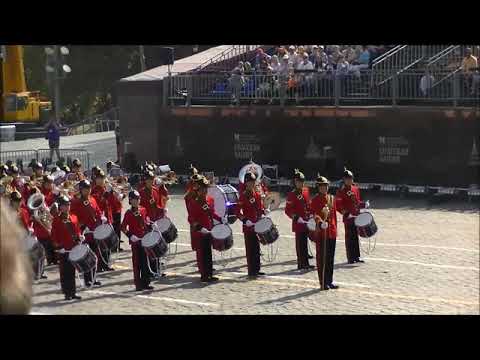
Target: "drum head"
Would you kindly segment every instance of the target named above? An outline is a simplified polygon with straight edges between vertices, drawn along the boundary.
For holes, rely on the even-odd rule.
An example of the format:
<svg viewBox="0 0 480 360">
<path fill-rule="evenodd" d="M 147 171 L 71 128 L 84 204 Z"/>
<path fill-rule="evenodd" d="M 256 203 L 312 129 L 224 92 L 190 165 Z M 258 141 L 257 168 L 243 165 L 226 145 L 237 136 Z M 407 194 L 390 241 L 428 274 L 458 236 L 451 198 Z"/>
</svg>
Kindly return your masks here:
<svg viewBox="0 0 480 360">
<path fill-rule="evenodd" d="M 226 212 L 226 205 L 227 199 L 225 194 L 222 190 L 218 185 L 214 186 L 210 186 L 208 189 L 207 195 L 211 196 L 213 198 L 214 202 L 214 206 L 215 212 L 218 216 L 223 217 L 225 216 Z"/>
<path fill-rule="evenodd" d="M 307 223 L 307 228 L 311 231 L 315 231 L 316 229 L 316 223 L 314 218 L 310 219 Z"/>
<path fill-rule="evenodd" d="M 69 259 L 72 261 L 77 261 L 81 259 L 86 255 L 88 251 L 88 247 L 87 246 L 83 244 L 80 244 L 73 247 L 69 254 Z"/>
<path fill-rule="evenodd" d="M 361 213 L 356 217 L 354 221 L 355 225 L 360 227 L 365 226 L 371 223 L 373 219 L 373 217 L 370 213 L 366 212 L 362 212 L 364 213 Z"/>
<path fill-rule="evenodd" d="M 211 231 L 212 237 L 216 239 L 225 239 L 232 235 L 232 232 L 231 227 L 225 224 L 219 224 L 215 226 L 214 226 Z"/>
<path fill-rule="evenodd" d="M 95 239 L 102 240 L 107 238 L 112 235 L 113 230 L 110 225 L 104 224 L 103 224 L 96 227 L 93 235 Z"/>
<path fill-rule="evenodd" d="M 170 219 L 166 217 L 163 217 L 155 222 L 156 226 L 157 226 L 159 231 L 163 233 L 164 232 L 168 230 L 172 223 Z"/>
<path fill-rule="evenodd" d="M 260 233 L 262 233 L 270 229 L 273 225 L 273 223 L 271 219 L 267 217 L 266 217 L 264 218 L 263 218 L 258 221 L 257 222 L 254 227 L 255 232 Z"/>
<path fill-rule="evenodd" d="M 156 232 L 157 231 L 153 231 L 148 233 L 142 238 L 141 243 L 143 247 L 147 247 L 147 248 L 151 247 L 160 241 L 161 236 L 160 233 Z"/>
</svg>

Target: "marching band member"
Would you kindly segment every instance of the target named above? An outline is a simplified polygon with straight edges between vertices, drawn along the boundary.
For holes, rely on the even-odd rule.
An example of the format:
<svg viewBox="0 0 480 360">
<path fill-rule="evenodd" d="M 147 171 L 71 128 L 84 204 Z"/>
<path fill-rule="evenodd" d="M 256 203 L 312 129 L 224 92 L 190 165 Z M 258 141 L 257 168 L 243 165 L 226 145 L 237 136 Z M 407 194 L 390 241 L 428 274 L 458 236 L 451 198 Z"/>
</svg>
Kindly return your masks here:
<svg viewBox="0 0 480 360">
<path fill-rule="evenodd" d="M 122 242 L 121 237 L 121 223 L 122 205 L 122 201 L 125 197 L 125 194 L 120 194 L 116 195 L 116 193 L 114 196 L 108 197 L 109 204 L 112 211 L 113 227 L 119 239 L 120 239 L 119 244 L 118 251 L 122 251 L 124 250 L 120 247 Z M 117 249 L 115 249 L 111 251 L 117 251 Z"/>
<path fill-rule="evenodd" d="M 359 239 L 356 227 L 354 223 L 354 218 L 358 215 L 361 208 L 368 208 L 370 203 L 361 201 L 359 188 L 353 183 L 353 173 L 345 168 L 344 167 L 343 181 L 344 183 L 340 189 L 336 192 L 336 205 L 337 209 L 343 216 L 343 220 L 345 228 L 345 242 L 347 258 L 349 264 L 358 263 L 358 262 L 362 263 L 365 261 L 360 259 Z"/>
<path fill-rule="evenodd" d="M 188 212 L 188 221 L 191 227 L 193 245 L 196 251 L 197 262 L 199 271 L 201 275 L 201 282 L 213 282 L 219 279 L 213 275 L 213 271 L 211 234 L 210 232 L 213 227 L 213 219 L 222 222 L 222 218 L 215 213 L 214 206 L 214 202 L 213 198 L 207 195 L 209 181 L 203 175 L 196 181 L 199 187 L 196 195 L 190 200 L 187 208 Z"/>
<path fill-rule="evenodd" d="M 236 208 L 236 215 L 243 223 L 243 231 L 244 235 L 247 261 L 248 271 L 248 276 L 251 278 L 255 278 L 259 275 L 266 275 L 262 272 L 260 272 L 260 247 L 258 237 L 254 230 L 254 225 L 259 219 L 265 215 L 263 204 L 260 193 L 256 191 L 255 186 L 256 177 L 254 173 L 248 172 L 244 176 L 245 190 L 240 194 L 238 204 Z"/>
<path fill-rule="evenodd" d="M 146 208 L 149 217 L 151 221 L 155 221 L 159 219 L 164 216 L 164 212 L 165 205 L 168 199 L 168 194 L 164 186 L 160 187 L 155 186 L 154 183 L 155 176 L 153 172 L 150 171 L 145 174 L 145 183 L 144 187 L 140 189 L 140 205 Z"/>
<path fill-rule="evenodd" d="M 310 265 L 308 259 L 308 230 L 306 224 L 308 221 L 310 214 L 310 200 L 309 189 L 304 187 L 305 175 L 297 169 L 295 169 L 294 180 L 294 190 L 288 193 L 286 201 L 285 213 L 292 221 L 292 230 L 295 234 L 297 261 L 297 266 L 299 270 L 306 270 L 314 268 L 314 266 Z"/>
<path fill-rule="evenodd" d="M 91 181 L 94 182 L 97 175 L 102 169 L 97 165 L 93 167 L 91 171 Z"/>
<path fill-rule="evenodd" d="M 42 223 L 42 221 L 33 214 L 33 226 L 34 232 L 38 239 L 45 249 L 47 261 L 47 265 L 57 264 L 57 260 L 55 254 L 54 247 L 52 241 L 50 230 Z M 53 177 L 49 175 L 44 175 L 40 191 L 43 195 L 45 200 L 45 205 L 49 208 L 55 201 L 55 196 L 52 191 L 53 185 Z"/>
<path fill-rule="evenodd" d="M 147 223 L 147 212 L 145 208 L 139 205 L 140 195 L 135 189 L 129 193 L 129 203 L 132 209 L 128 209 L 125 214 L 121 226 L 121 230 L 128 237 L 132 252 L 132 258 L 134 282 L 137 291 L 148 290 L 152 290 L 154 286 L 150 286 L 151 279 L 147 261 L 147 256 L 141 244 L 141 238 L 150 230 L 150 226 Z"/>
<path fill-rule="evenodd" d="M 312 198 L 311 207 L 317 225 L 317 229 L 315 233 L 316 253 L 317 268 L 319 279 L 321 290 L 336 289 L 339 286 L 333 283 L 334 258 L 336 245 L 337 227 L 336 207 L 335 200 L 333 195 L 328 194 L 329 181 L 325 177 L 318 175 L 316 182 L 318 189 L 318 194 Z"/>
<path fill-rule="evenodd" d="M 95 253 L 99 259 L 97 266 L 97 271 L 102 269 L 102 263 L 100 254 L 98 250 L 98 246 L 93 236 L 93 231 L 100 223 L 108 221 L 103 215 L 95 199 L 91 195 L 91 185 L 89 180 L 83 180 L 79 182 L 80 197 L 73 200 L 71 204 L 71 213 L 77 217 L 82 230 L 87 229 L 90 233 L 85 234 L 86 242 Z M 84 274 L 85 285 L 89 288 L 92 284 L 93 274 L 89 272 Z M 100 281 L 95 281 L 93 285 L 101 285 Z"/>
<path fill-rule="evenodd" d="M 82 171 L 82 164 L 80 160 L 76 158 L 72 162 L 72 173 L 74 174 L 73 181 L 80 181 L 85 179 L 85 176 Z"/>
<path fill-rule="evenodd" d="M 12 165 L 9 169 L 12 179 L 10 185 L 13 189 L 18 191 L 23 195 L 25 182 L 23 178 L 20 176 L 18 167 L 16 165 Z M 22 199 L 22 203 L 23 202 L 27 201 L 23 198 L 25 197 L 24 195 Z"/>
<path fill-rule="evenodd" d="M 103 215 L 104 220 L 101 221 L 104 223 L 112 224 L 113 220 L 112 209 L 110 205 L 114 196 L 112 190 L 107 191 L 105 182 L 106 176 L 103 170 L 99 170 L 95 178 L 95 185 L 92 189 L 91 193 Z M 102 254 L 102 257 L 98 259 L 100 264 L 99 272 L 106 271 L 113 271 L 114 269 L 108 265 L 110 258 L 110 252 L 105 249 L 99 248 L 99 250 Z"/>
<path fill-rule="evenodd" d="M 43 171 L 43 165 L 39 162 L 34 162 L 32 165 L 33 174 L 30 177 L 31 181 L 37 182 L 42 180 L 44 174 Z"/>
<path fill-rule="evenodd" d="M 200 176 L 197 169 L 191 165 L 190 164 L 190 169 L 192 174 L 186 186 L 186 193 L 184 197 L 185 202 L 186 206 L 187 212 L 189 211 L 189 202 L 193 199 L 199 194 L 197 194 L 199 187 L 198 179 L 199 181 L 201 176 Z M 192 250 L 195 250 L 192 230 L 190 227 L 190 231 L 191 245 Z"/>
<path fill-rule="evenodd" d="M 78 300 L 82 298 L 76 295 L 75 273 L 75 269 L 69 258 L 69 251 L 77 244 L 78 244 L 85 239 L 81 233 L 78 218 L 70 212 L 70 200 L 67 196 L 63 195 L 58 198 L 59 210 L 59 215 L 55 217 L 52 223 L 52 236 L 53 242 L 59 253 L 59 267 L 61 288 L 66 300 Z"/>
</svg>

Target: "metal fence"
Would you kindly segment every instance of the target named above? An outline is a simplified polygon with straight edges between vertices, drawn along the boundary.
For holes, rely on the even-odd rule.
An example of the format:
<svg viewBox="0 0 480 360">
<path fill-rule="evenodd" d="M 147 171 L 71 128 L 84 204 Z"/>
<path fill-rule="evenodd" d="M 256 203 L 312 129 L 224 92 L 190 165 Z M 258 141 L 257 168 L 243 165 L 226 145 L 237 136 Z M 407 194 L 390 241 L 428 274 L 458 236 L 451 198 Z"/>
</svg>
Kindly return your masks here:
<svg viewBox="0 0 480 360">
<path fill-rule="evenodd" d="M 0 162 L 5 163 L 9 160 L 16 163 L 22 172 L 26 169 L 32 160 L 41 162 L 45 168 L 57 161 L 55 152 L 52 159 L 50 159 L 50 149 L 39 149 L 37 150 L 27 150 L 5 151 L 0 152 Z M 90 168 L 90 155 L 87 150 L 79 149 L 59 149 L 60 155 L 64 160 L 67 165 L 71 168 L 72 166 L 73 159 L 78 158 L 82 163 L 84 168 Z"/>
<path fill-rule="evenodd" d="M 296 72 L 290 76 L 256 74 L 240 76 L 227 73 L 201 74 L 181 74 L 168 79 L 166 103 L 170 105 L 180 105 L 223 104 L 227 103 L 238 104 L 262 103 L 266 104 L 339 105 L 362 104 L 367 105 L 395 105 L 422 104 L 456 106 L 478 106 L 480 102 L 480 74 L 476 74 L 474 79 L 467 80 L 461 73 L 452 74 L 449 79 L 433 86 L 435 80 L 420 72 L 404 72 L 394 75 L 392 81 L 383 85 L 372 86 L 370 82 L 370 71 L 355 71 L 344 74 L 339 72 Z"/>
</svg>

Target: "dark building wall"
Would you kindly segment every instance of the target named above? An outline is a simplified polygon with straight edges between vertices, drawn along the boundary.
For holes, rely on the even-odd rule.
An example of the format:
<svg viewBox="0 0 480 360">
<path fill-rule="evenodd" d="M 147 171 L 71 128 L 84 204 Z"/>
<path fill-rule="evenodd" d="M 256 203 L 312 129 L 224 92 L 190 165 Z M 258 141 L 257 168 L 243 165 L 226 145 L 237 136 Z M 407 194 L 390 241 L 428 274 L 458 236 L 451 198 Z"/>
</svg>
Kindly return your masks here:
<svg viewBox="0 0 480 360">
<path fill-rule="evenodd" d="M 120 117 L 122 133 L 136 145 L 132 148 L 140 161 L 150 159 L 163 164 L 169 163 L 178 173 L 184 173 L 191 162 L 204 171 L 211 170 L 220 175 L 227 174 L 234 177 L 251 156 L 255 162 L 262 164 L 279 164 L 281 176 L 290 176 L 294 168 L 301 168 L 310 179 L 318 172 L 332 179 L 337 179 L 344 165 L 353 170 L 360 182 L 404 183 L 416 185 L 466 186 L 478 180 L 478 166 L 470 166 L 474 137 L 480 149 L 479 129 L 480 117 L 478 111 L 418 109 L 374 109 L 370 108 L 342 109 L 327 108 L 263 107 L 191 107 L 163 108 L 160 97 L 120 96 Z"/>
</svg>

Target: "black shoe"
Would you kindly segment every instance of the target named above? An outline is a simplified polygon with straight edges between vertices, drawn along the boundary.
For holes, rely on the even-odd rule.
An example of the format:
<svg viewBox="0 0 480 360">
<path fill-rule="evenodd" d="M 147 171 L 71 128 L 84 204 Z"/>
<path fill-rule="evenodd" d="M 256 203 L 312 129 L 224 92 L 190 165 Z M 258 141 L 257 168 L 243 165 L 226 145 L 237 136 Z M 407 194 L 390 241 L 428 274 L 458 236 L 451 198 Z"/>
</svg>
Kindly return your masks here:
<svg viewBox="0 0 480 360">
<path fill-rule="evenodd" d="M 162 277 L 166 277 L 166 273 L 162 273 L 161 276 Z"/>
<path fill-rule="evenodd" d="M 85 287 L 89 288 L 90 287 L 92 286 L 92 283 L 90 282 L 85 282 Z"/>
<path fill-rule="evenodd" d="M 339 287 L 339 286 L 333 283 L 331 284 L 330 284 L 327 286 L 331 289 L 338 289 Z"/>
<path fill-rule="evenodd" d="M 121 248 L 120 248 L 119 247 L 118 252 L 121 252 L 125 250 Z"/>
<path fill-rule="evenodd" d="M 73 295 L 71 298 L 75 300 L 81 300 L 82 298 L 81 297 L 77 295 Z"/>
<path fill-rule="evenodd" d="M 308 259 L 313 259 L 314 257 L 315 256 L 309 255 L 308 254 Z"/>
<path fill-rule="evenodd" d="M 141 287 L 137 287 L 136 286 L 135 291 L 141 291 L 144 289 Z"/>
<path fill-rule="evenodd" d="M 257 275 L 261 276 L 266 275 L 264 272 L 259 272 L 261 271 L 257 272 Z"/>
<path fill-rule="evenodd" d="M 124 241 L 122 240 L 120 240 L 120 243 L 124 243 Z"/>
<path fill-rule="evenodd" d="M 108 267 L 104 270 L 107 271 L 114 271 L 115 269 L 111 267 Z"/>
<path fill-rule="evenodd" d="M 361 259 L 356 259 L 355 262 L 358 263 L 365 263 L 365 261 Z"/>
<path fill-rule="evenodd" d="M 203 283 L 205 283 L 209 282 L 209 278 L 202 278 L 199 280 Z"/>
<path fill-rule="evenodd" d="M 322 287 L 321 290 L 328 290 L 331 288 L 327 285 L 326 285 Z"/>
<path fill-rule="evenodd" d="M 248 275 L 248 279 L 252 280 L 256 280 L 257 279 L 257 275 Z"/>
<path fill-rule="evenodd" d="M 103 267 L 102 269 L 97 269 L 97 273 L 103 273 L 104 271 Z"/>
<path fill-rule="evenodd" d="M 348 264 L 353 264 L 357 261 L 355 261 L 351 260 L 353 261 L 348 261 Z"/>
<path fill-rule="evenodd" d="M 102 285 L 101 284 L 101 282 L 97 281 L 96 280 L 93 284 L 93 285 L 98 286 Z"/>
<path fill-rule="evenodd" d="M 212 271 L 218 271 L 214 268 L 212 268 Z"/>
<path fill-rule="evenodd" d="M 145 290 L 152 290 L 155 288 L 153 286 L 147 285 L 149 286 L 145 286 L 144 289 Z"/>
<path fill-rule="evenodd" d="M 73 300 L 72 299 L 72 297 L 70 296 L 65 295 L 65 298 L 63 298 L 67 301 Z"/>
<path fill-rule="evenodd" d="M 41 275 L 41 277 L 39 278 L 43 279 L 47 279 L 49 278 L 45 275 Z"/>
<path fill-rule="evenodd" d="M 211 276 L 208 280 L 208 282 L 214 282 L 219 280 L 219 278 L 214 276 Z"/>
</svg>

